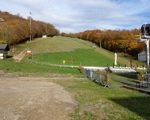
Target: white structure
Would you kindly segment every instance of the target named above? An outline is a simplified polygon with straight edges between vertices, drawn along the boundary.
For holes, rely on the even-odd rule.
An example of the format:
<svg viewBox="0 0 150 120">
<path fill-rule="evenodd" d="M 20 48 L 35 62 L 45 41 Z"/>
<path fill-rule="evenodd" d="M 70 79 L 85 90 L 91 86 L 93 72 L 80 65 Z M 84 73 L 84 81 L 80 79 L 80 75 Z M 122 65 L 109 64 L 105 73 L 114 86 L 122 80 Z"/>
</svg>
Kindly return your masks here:
<svg viewBox="0 0 150 120">
<path fill-rule="evenodd" d="M 3 53 L 0 53 L 0 59 L 4 59 L 4 57 Z"/>
<path fill-rule="evenodd" d="M 115 58 L 114 65 L 117 66 L 117 53 L 115 53 Z"/>
<path fill-rule="evenodd" d="M 139 53 L 138 56 L 138 60 L 142 62 L 146 62 L 146 51 L 143 51 Z"/>
<path fill-rule="evenodd" d="M 145 42 L 146 43 L 147 53 L 147 58 L 146 56 L 147 60 L 146 58 L 147 64 L 147 68 L 149 68 L 150 66 L 150 51 L 148 50 L 150 50 L 149 46 L 150 36 L 150 24 L 143 24 L 141 28 L 140 40 L 141 42 Z"/>
<path fill-rule="evenodd" d="M 143 24 L 141 28 L 141 37 L 140 38 L 141 42 L 145 42 L 146 44 L 147 52 L 146 56 L 147 55 L 146 59 L 147 58 L 146 60 L 147 62 L 147 75 L 146 73 L 147 77 L 146 79 L 148 79 L 146 80 L 150 82 L 150 47 L 149 49 L 150 45 L 149 47 L 150 41 L 150 24 Z"/>
<path fill-rule="evenodd" d="M 47 38 L 47 35 L 43 35 L 42 38 Z"/>
<path fill-rule="evenodd" d="M 6 44 L 0 44 L 0 59 L 2 59 L 6 58 L 9 50 L 9 46 Z"/>
</svg>

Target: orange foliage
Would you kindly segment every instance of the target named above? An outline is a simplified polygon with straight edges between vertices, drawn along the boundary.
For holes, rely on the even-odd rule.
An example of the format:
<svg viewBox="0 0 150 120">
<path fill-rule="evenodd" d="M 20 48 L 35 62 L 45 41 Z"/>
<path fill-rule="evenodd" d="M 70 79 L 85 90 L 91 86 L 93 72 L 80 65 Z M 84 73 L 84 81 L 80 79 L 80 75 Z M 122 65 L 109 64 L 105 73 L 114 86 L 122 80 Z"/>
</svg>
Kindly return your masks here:
<svg viewBox="0 0 150 120">
<path fill-rule="evenodd" d="M 13 15 L 7 12 L 0 12 L 0 18 L 4 19 L 4 22 L 1 22 L 0 25 L 0 40 L 2 40 L 8 43 L 9 44 L 14 44 L 22 42 L 28 40 L 30 36 L 30 24 L 29 19 L 22 18 L 22 17 L 17 15 Z M 59 34 L 59 32 L 52 24 L 34 20 L 32 18 L 32 27 L 31 25 L 32 31 L 32 38 L 39 37 L 41 37 L 43 35 L 54 36 Z"/>
<path fill-rule="evenodd" d="M 89 30 L 72 35 L 72 33 L 70 37 L 77 37 L 86 40 L 90 41 L 97 44 L 97 45 L 109 50 L 113 51 L 114 52 L 122 52 L 130 54 L 134 56 L 135 56 L 141 51 L 144 49 L 144 44 L 139 42 L 138 43 L 137 34 L 138 36 L 140 31 L 137 29 L 133 29 L 135 30 L 108 30 L 104 31 L 100 30 Z M 63 34 L 68 36 L 71 34 Z"/>
</svg>

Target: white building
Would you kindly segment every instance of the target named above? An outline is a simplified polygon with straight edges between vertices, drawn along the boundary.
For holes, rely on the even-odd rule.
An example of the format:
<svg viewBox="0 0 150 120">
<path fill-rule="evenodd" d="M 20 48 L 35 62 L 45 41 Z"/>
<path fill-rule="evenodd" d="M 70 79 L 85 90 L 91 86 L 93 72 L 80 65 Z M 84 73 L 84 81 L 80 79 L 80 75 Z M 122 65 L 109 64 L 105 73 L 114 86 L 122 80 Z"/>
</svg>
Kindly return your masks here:
<svg viewBox="0 0 150 120">
<path fill-rule="evenodd" d="M 43 35 L 42 38 L 47 38 L 47 35 Z"/>
<path fill-rule="evenodd" d="M 138 56 L 138 60 L 144 62 L 146 62 L 146 51 L 143 51 L 139 53 Z"/>
<path fill-rule="evenodd" d="M 0 44 L 0 59 L 3 59 L 7 57 L 7 54 L 9 50 L 9 46 L 6 44 Z"/>
</svg>

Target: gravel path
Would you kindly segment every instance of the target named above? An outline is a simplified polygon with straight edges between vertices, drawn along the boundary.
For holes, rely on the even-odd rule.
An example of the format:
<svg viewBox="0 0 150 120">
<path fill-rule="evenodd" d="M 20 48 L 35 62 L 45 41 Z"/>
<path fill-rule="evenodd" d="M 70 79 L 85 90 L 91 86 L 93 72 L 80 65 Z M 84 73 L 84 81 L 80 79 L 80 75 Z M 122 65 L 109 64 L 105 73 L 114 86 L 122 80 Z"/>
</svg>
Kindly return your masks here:
<svg viewBox="0 0 150 120">
<path fill-rule="evenodd" d="M 28 77 L 4 77 L 0 76 L 0 120 L 65 120 L 69 119 L 69 113 L 71 113 L 76 105 L 74 100 L 71 97 L 68 92 L 65 91 L 62 86 L 59 85 L 55 83 L 51 82 L 46 79 L 42 78 Z"/>
</svg>

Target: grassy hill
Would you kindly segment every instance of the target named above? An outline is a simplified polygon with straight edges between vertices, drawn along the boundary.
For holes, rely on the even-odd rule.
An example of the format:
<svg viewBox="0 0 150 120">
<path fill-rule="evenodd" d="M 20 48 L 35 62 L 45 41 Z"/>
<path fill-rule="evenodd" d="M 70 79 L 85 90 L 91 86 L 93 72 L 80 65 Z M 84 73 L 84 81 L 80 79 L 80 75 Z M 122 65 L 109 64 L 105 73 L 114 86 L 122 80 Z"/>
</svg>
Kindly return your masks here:
<svg viewBox="0 0 150 120">
<path fill-rule="evenodd" d="M 43 63 L 56 64 L 63 64 L 64 59 L 65 60 L 67 65 L 76 65 L 97 66 L 103 66 L 112 65 L 114 61 L 114 53 L 108 51 L 104 49 L 96 47 L 96 48 L 92 46 L 94 45 L 90 42 L 85 41 L 80 39 L 56 36 L 57 37 L 45 38 L 41 38 L 14 46 L 13 47 L 11 51 L 11 55 L 16 55 L 25 49 L 30 49 L 33 53 L 33 59 L 29 61 L 29 59 L 28 58 L 24 59 L 21 63 L 16 63 L 11 59 L 3 61 L 1 61 L 0 68 L 1 69 L 8 71 L 14 71 L 34 73 L 37 72 L 43 73 L 54 72 L 67 73 L 76 74 L 80 73 L 77 70 L 69 68 L 58 68 L 45 65 L 37 65 L 30 62 L 30 61 L 35 61 Z M 129 65 L 129 59 L 122 57 L 117 58 L 119 59 L 120 64 L 125 65 L 123 64 Z M 134 62 L 136 64 L 142 64 L 136 61 L 136 63 Z"/>
<path fill-rule="evenodd" d="M 87 49 L 91 48 L 92 44 L 90 42 L 86 42 L 86 41 L 74 38 L 73 40 L 73 38 L 69 38 L 57 36 L 53 37 L 45 38 L 44 39 L 42 38 L 34 39 L 33 41 L 29 41 L 25 43 L 17 45 L 16 47 L 15 45 L 15 49 L 13 54 L 17 54 L 21 51 L 27 48 L 31 50 L 34 53 L 32 54 L 44 53 L 48 53 L 61 52 L 72 51 L 76 49 L 82 48 L 84 49 L 88 48 Z"/>
<path fill-rule="evenodd" d="M 45 39 L 41 38 L 22 44 L 15 46 L 15 50 L 13 54 L 17 54 L 27 48 L 31 50 L 32 51 L 34 55 L 34 59 L 39 61 L 48 62 L 56 64 L 62 64 L 63 59 L 64 60 L 68 63 L 65 64 L 71 64 L 78 65 L 80 64 L 94 66 L 101 66 L 112 65 L 114 61 L 114 53 L 113 53 L 109 51 L 98 47 L 94 48 L 93 49 L 93 44 L 90 42 L 75 38 L 70 38 L 66 37 L 56 36 L 57 37 L 47 38 Z M 130 64 L 130 59 L 128 58 L 123 57 L 120 55 L 118 55 L 118 60 L 119 64 L 125 65 L 125 63 L 128 67 Z M 143 65 L 143 64 L 137 61 L 133 60 L 133 64 L 136 65 Z"/>
<path fill-rule="evenodd" d="M 48 53 L 38 54 L 33 56 L 35 61 L 43 62 L 55 64 L 63 64 L 63 61 L 65 61 L 65 64 L 70 65 L 76 65 L 80 66 L 78 65 L 95 66 L 103 66 L 112 65 L 113 61 L 111 58 L 108 58 L 104 55 L 99 53 L 92 49 L 78 49 L 73 51 L 67 52 L 62 52 L 52 53 Z"/>
</svg>

